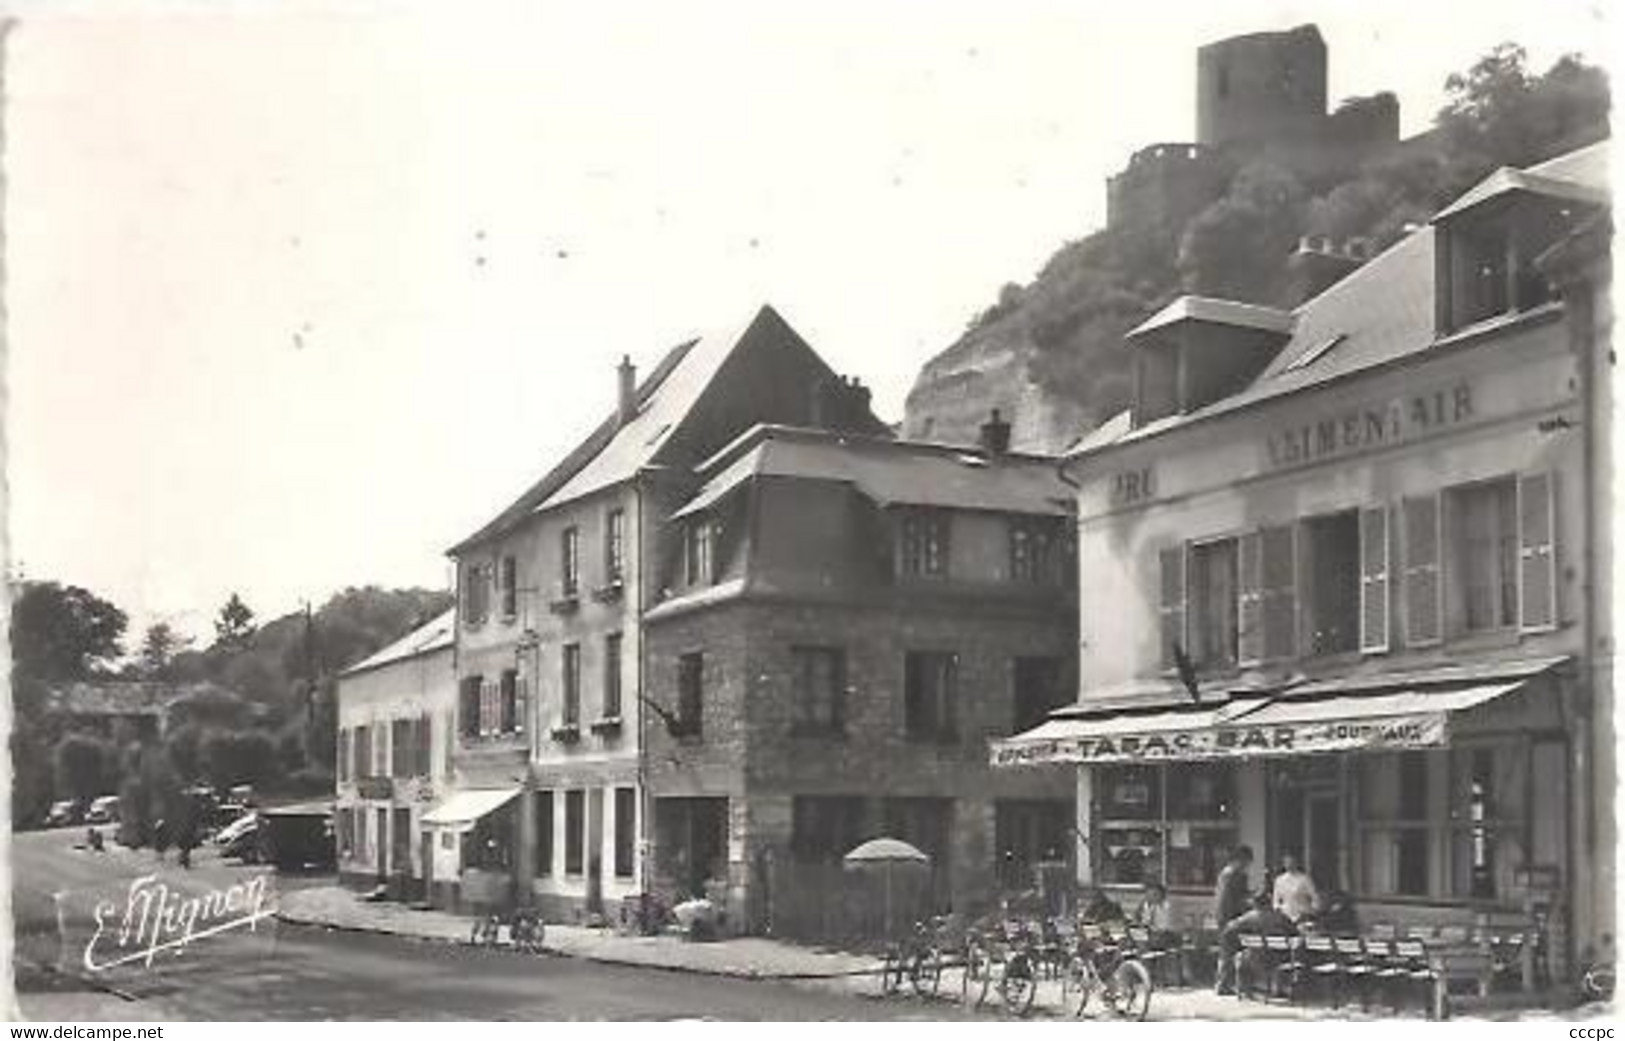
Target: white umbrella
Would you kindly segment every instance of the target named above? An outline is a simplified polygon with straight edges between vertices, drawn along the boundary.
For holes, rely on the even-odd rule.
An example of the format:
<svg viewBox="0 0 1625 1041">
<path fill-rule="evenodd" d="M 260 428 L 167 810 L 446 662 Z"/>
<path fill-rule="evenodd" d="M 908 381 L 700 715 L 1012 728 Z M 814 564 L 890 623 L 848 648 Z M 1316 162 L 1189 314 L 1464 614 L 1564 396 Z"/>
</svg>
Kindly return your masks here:
<svg viewBox="0 0 1625 1041">
<path fill-rule="evenodd" d="M 891 915 L 892 891 L 891 875 L 895 864 L 930 865 L 930 856 L 903 840 L 887 837 L 881 837 L 864 842 L 843 856 L 843 863 L 851 869 L 868 865 L 879 865 L 884 869 L 885 887 L 885 925 L 887 940 L 893 937 Z"/>
</svg>

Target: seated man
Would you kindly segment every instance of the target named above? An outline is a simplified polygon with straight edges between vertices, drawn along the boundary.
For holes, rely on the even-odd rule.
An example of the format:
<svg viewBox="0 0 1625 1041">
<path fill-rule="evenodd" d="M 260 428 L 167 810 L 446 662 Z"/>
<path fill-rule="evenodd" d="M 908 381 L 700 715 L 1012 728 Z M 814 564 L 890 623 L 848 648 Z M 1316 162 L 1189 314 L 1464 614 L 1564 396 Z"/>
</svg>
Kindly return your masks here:
<svg viewBox="0 0 1625 1041">
<path fill-rule="evenodd" d="M 1171 912 L 1165 887 L 1156 882 L 1151 882 L 1146 885 L 1144 898 L 1135 915 L 1135 923 L 1148 929 L 1154 942 L 1165 947 L 1172 935 Z"/>
<path fill-rule="evenodd" d="M 1115 923 L 1124 921 L 1126 917 L 1121 907 L 1100 888 L 1091 889 L 1080 913 L 1080 917 L 1083 922 L 1093 924 Z"/>
<path fill-rule="evenodd" d="M 1236 987 L 1240 995 L 1251 993 L 1253 981 L 1260 977 L 1267 979 L 1275 966 L 1275 959 L 1262 952 L 1252 951 L 1243 948 L 1240 941 L 1242 935 L 1276 936 L 1297 934 L 1297 928 L 1290 918 L 1272 906 L 1271 897 L 1260 892 L 1254 899 L 1252 909 L 1232 921 L 1221 933 L 1221 950 L 1234 951 Z"/>
</svg>

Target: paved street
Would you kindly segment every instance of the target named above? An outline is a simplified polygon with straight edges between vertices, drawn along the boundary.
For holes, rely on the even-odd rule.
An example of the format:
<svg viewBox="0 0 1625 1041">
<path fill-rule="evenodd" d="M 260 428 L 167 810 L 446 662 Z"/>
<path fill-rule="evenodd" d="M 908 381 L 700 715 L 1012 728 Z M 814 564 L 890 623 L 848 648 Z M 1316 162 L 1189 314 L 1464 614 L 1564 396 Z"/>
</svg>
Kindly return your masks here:
<svg viewBox="0 0 1625 1041">
<path fill-rule="evenodd" d="M 963 1015 L 954 1005 L 866 999 L 811 987 L 601 965 L 566 958 L 534 957 L 387 937 L 274 924 L 262 938 L 236 932 L 199 940 L 179 958 L 159 957 L 152 968 L 126 967 L 110 975 L 118 994 L 69 983 L 36 967 L 54 965 L 61 955 L 52 892 L 65 890 L 119 899 L 130 879 L 157 869 L 171 886 L 191 893 L 240 881 L 258 870 L 220 863 L 210 852 L 199 856 L 196 869 L 185 873 L 171 863 L 160 869 L 152 852 L 111 847 L 103 855 L 73 848 L 84 830 L 17 835 L 14 840 L 14 887 L 19 939 L 21 1008 L 30 1017 L 101 1019 L 761 1019 L 794 1020 L 821 1019 L 957 1018 Z M 67 954 L 76 962 L 89 935 L 88 923 L 76 923 Z"/>
</svg>

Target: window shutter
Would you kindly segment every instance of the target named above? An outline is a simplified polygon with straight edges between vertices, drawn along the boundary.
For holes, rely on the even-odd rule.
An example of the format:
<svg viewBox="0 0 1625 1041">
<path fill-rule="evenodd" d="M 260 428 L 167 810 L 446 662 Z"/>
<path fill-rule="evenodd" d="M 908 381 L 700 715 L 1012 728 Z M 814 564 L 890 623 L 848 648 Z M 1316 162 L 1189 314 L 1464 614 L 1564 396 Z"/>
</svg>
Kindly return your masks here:
<svg viewBox="0 0 1625 1041">
<path fill-rule="evenodd" d="M 525 721 L 527 717 L 528 695 L 528 677 L 518 675 L 515 679 L 514 708 L 514 729 L 516 733 L 522 733 L 526 730 Z"/>
<path fill-rule="evenodd" d="M 1389 650 L 1389 551 L 1386 507 L 1361 510 L 1360 522 L 1361 583 L 1360 588 L 1360 649 L 1366 653 L 1381 653 Z"/>
<path fill-rule="evenodd" d="M 1407 644 L 1422 645 L 1440 642 L 1442 629 L 1441 609 L 1442 601 L 1440 555 L 1440 511 L 1438 494 L 1405 499 L 1403 503 L 1405 566 L 1404 572 Z"/>
<path fill-rule="evenodd" d="M 1520 629 L 1525 632 L 1549 630 L 1556 627 L 1555 478 L 1550 472 L 1523 476 L 1518 483 L 1520 564 L 1519 571 L 1519 603 Z"/>
<path fill-rule="evenodd" d="M 1159 614 L 1160 618 L 1160 664 L 1163 669 L 1175 668 L 1174 647 L 1176 643 L 1183 651 L 1185 642 L 1186 589 L 1185 548 L 1183 544 L 1159 552 L 1160 580 Z"/>
<path fill-rule="evenodd" d="M 1257 665 L 1264 657 L 1262 535 L 1256 531 L 1242 535 L 1239 540 L 1238 637 L 1238 664 L 1243 667 Z"/>
<path fill-rule="evenodd" d="M 1267 661 L 1293 658 L 1297 649 L 1296 572 L 1296 549 L 1295 528 L 1288 524 L 1260 529 L 1260 564 L 1262 595 L 1263 637 L 1263 656 Z"/>
</svg>

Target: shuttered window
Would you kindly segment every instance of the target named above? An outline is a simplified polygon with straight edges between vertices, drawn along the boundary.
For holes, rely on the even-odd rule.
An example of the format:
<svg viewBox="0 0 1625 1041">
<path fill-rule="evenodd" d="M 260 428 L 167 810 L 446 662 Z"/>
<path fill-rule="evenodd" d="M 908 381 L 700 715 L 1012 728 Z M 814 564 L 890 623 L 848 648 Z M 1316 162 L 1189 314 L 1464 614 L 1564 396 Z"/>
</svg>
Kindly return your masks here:
<svg viewBox="0 0 1625 1041">
<path fill-rule="evenodd" d="M 1366 653 L 1379 653 L 1389 651 L 1389 570 L 1388 517 L 1386 506 L 1361 511 L 1360 534 L 1361 578 L 1360 593 L 1360 650 Z"/>
<path fill-rule="evenodd" d="M 432 772 L 432 728 L 429 714 L 423 714 L 416 722 L 416 743 L 415 772 L 418 777 L 429 777 Z"/>
<path fill-rule="evenodd" d="M 1403 503 L 1405 627 L 1407 643 L 1414 646 L 1439 642 L 1441 635 L 1441 596 L 1439 499 L 1436 494 L 1422 497 L 1405 499 Z"/>
<path fill-rule="evenodd" d="M 1159 614 L 1160 620 L 1160 664 L 1163 669 L 1173 669 L 1176 664 L 1174 650 L 1176 645 L 1183 649 L 1185 641 L 1186 584 L 1185 577 L 1185 548 L 1181 545 L 1159 552 L 1160 582 Z"/>
<path fill-rule="evenodd" d="M 1264 658 L 1264 634 L 1262 536 L 1258 531 L 1241 536 L 1239 543 L 1238 650 L 1238 664 L 1244 667 L 1259 664 Z"/>
<path fill-rule="evenodd" d="M 1297 651 L 1296 535 L 1292 524 L 1261 528 L 1260 535 L 1262 615 L 1263 619 L 1263 655 L 1266 660 L 1279 660 L 1293 657 Z"/>
<path fill-rule="evenodd" d="M 1519 609 L 1520 628 L 1525 632 L 1547 630 L 1556 627 L 1555 481 L 1551 473 L 1542 473 L 1522 477 L 1518 483 L 1520 580 Z"/>
</svg>

